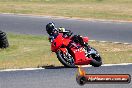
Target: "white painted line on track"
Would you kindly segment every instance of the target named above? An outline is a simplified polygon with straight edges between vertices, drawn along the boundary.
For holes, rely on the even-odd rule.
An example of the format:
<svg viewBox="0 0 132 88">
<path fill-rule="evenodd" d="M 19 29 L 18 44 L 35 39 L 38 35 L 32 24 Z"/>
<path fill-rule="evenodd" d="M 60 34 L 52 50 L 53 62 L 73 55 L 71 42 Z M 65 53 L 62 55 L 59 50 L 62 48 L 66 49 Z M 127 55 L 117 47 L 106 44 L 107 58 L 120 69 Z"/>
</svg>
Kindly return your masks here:
<svg viewBox="0 0 132 88">
<path fill-rule="evenodd" d="M 108 42 L 106 41 L 100 41 L 98 42 L 104 43 Z"/>
<path fill-rule="evenodd" d="M 26 71 L 37 70 L 41 70 L 46 68 L 24 68 L 22 69 L 8 69 L 0 70 L 0 72 L 4 72 L 13 71 Z"/>
<path fill-rule="evenodd" d="M 42 70 L 46 68 L 24 68 L 22 69 L 8 69 L 0 70 L 0 72 L 7 72 L 20 71 L 29 71 L 38 70 Z M 119 64 L 104 64 L 100 66 L 114 66 L 127 65 L 132 65 L 132 63 L 123 63 Z M 84 66 L 80 66 L 83 67 L 93 67 L 90 65 L 82 65 Z"/>
<path fill-rule="evenodd" d="M 118 64 L 104 64 L 100 66 L 114 66 L 127 65 L 132 65 L 132 63 L 122 63 Z M 83 67 L 93 67 L 90 65 L 83 65 L 85 66 L 80 66 Z"/>
<path fill-rule="evenodd" d="M 97 40 L 88 40 L 91 42 L 95 42 Z"/>
<path fill-rule="evenodd" d="M 120 42 L 114 42 L 112 43 L 119 44 L 123 44 Z"/>
<path fill-rule="evenodd" d="M 105 43 L 109 43 L 118 44 L 131 45 L 131 43 L 127 43 L 126 41 L 126 43 L 120 42 L 116 42 L 108 41 L 104 41 L 92 40 L 88 40 L 91 42 L 96 42 Z"/>
<path fill-rule="evenodd" d="M 123 43 L 126 45 L 132 45 L 129 43 Z"/>
</svg>

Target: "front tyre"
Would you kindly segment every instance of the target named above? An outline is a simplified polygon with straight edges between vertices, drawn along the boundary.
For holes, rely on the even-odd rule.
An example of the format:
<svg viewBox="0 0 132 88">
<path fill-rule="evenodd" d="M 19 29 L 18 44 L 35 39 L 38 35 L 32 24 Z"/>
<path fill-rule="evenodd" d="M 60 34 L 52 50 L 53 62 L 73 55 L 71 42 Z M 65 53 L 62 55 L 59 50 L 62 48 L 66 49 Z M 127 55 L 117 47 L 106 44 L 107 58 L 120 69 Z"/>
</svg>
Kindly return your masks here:
<svg viewBox="0 0 132 88">
<path fill-rule="evenodd" d="M 75 66 L 73 57 L 67 52 L 67 54 L 63 53 L 62 51 L 58 50 L 56 53 L 58 60 L 66 67 L 71 68 L 75 68 L 77 66 Z"/>
<path fill-rule="evenodd" d="M 98 52 L 97 53 L 97 49 L 96 51 L 95 49 L 91 47 L 89 53 L 89 57 L 93 59 L 92 60 L 90 64 L 91 65 L 95 67 L 98 67 L 102 65 L 102 59 Z"/>
</svg>

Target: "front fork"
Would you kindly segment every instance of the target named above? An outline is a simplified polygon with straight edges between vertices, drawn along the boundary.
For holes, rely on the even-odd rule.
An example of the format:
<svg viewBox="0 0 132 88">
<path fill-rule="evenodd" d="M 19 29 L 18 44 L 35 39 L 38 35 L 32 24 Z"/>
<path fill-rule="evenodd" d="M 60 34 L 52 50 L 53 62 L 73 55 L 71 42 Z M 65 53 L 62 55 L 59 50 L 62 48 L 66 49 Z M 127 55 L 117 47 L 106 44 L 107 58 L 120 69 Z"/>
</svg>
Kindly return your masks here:
<svg viewBox="0 0 132 88">
<path fill-rule="evenodd" d="M 73 63 L 74 61 L 73 57 L 70 55 L 67 49 L 68 48 L 59 48 L 61 49 L 58 49 L 62 51 L 64 55 L 63 55 L 66 61 L 67 60 L 69 62 Z"/>
</svg>

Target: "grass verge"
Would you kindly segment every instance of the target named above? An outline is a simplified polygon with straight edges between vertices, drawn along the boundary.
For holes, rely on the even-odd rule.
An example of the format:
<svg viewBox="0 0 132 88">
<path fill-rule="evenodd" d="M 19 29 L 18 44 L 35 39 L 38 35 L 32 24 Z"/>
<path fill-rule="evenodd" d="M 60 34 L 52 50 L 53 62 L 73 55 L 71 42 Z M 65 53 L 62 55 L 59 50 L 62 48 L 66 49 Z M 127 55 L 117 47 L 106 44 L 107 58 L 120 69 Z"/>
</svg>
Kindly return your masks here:
<svg viewBox="0 0 132 88">
<path fill-rule="evenodd" d="M 132 0 L 0 0 L 0 13 L 13 13 L 18 14 L 18 13 L 23 14 L 27 14 L 44 15 L 58 16 L 73 17 L 86 18 L 103 19 L 121 20 L 123 20 L 132 21 Z"/>
<path fill-rule="evenodd" d="M 0 49 L 0 69 L 15 68 L 35 67 L 46 66 L 53 65 L 57 66 L 61 66 L 61 64 L 56 57 L 56 55 L 50 51 L 50 44 L 46 36 L 40 36 L 28 35 L 24 35 L 8 34 L 9 44 L 10 42 L 10 47 L 6 49 Z M 89 44 L 97 49 L 100 53 L 103 59 L 103 63 L 105 64 L 110 63 L 108 64 L 125 63 L 132 62 L 132 45 L 115 44 L 109 43 L 108 43 L 90 42 Z"/>
</svg>

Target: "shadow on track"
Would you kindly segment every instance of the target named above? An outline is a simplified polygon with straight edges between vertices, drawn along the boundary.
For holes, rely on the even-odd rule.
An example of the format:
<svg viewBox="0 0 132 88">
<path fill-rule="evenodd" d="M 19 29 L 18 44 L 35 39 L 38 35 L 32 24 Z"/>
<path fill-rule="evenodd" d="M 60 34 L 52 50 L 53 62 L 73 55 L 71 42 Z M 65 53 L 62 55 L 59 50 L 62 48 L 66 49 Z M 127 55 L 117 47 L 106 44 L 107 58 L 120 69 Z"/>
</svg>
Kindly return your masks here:
<svg viewBox="0 0 132 88">
<path fill-rule="evenodd" d="M 49 66 L 41 66 L 42 68 L 49 69 L 62 69 L 67 67 L 61 66 L 48 65 Z"/>
<path fill-rule="evenodd" d="M 48 66 L 41 66 L 42 68 L 49 69 L 64 69 L 69 67 L 62 66 L 58 66 L 50 65 Z M 77 67 L 76 66 L 76 68 L 77 68 Z"/>
</svg>

